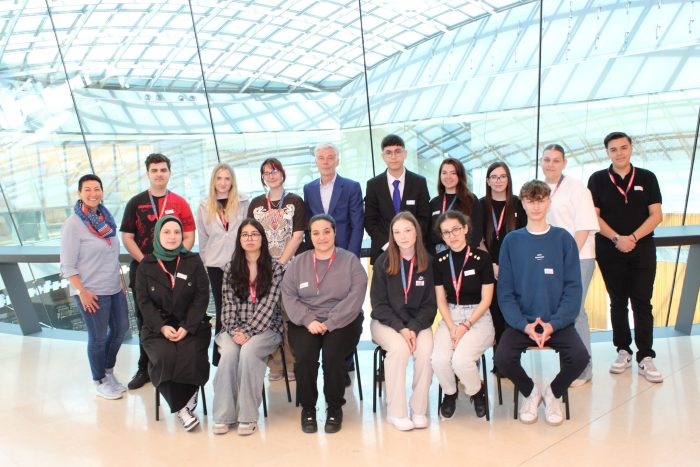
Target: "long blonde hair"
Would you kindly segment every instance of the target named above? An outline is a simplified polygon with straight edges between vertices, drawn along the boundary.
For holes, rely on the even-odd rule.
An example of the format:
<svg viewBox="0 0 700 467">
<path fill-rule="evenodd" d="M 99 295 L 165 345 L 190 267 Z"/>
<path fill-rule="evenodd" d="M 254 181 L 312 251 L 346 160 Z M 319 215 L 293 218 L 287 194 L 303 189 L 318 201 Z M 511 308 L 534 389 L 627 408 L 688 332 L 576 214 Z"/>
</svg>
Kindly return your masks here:
<svg viewBox="0 0 700 467">
<path fill-rule="evenodd" d="M 224 215 L 228 220 L 238 210 L 239 202 L 239 196 L 235 174 L 231 166 L 225 163 L 220 163 L 214 167 L 210 180 L 209 192 L 207 205 L 208 221 L 209 223 L 216 216 L 219 209 L 219 205 L 217 201 L 217 196 L 215 184 L 218 172 L 222 170 L 227 170 L 231 176 L 232 185 L 228 194 L 228 198 L 226 206 L 224 210 Z"/>
</svg>

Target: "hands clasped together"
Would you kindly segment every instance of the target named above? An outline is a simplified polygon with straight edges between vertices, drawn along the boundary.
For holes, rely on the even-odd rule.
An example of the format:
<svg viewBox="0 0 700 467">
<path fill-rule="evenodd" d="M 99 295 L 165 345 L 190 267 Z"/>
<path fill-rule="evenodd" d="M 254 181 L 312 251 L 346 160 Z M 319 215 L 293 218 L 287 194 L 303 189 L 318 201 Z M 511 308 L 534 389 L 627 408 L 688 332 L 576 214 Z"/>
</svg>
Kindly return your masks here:
<svg viewBox="0 0 700 467">
<path fill-rule="evenodd" d="M 185 338 L 188 332 L 185 328 L 181 327 L 180 326 L 177 330 L 173 327 L 169 325 L 165 325 L 161 327 L 161 332 L 165 338 L 172 342 L 176 342 L 180 341 Z"/>
<path fill-rule="evenodd" d="M 550 338 L 554 331 L 553 326 L 549 323 L 545 322 L 538 316 L 535 321 L 526 325 L 523 331 L 533 340 L 540 349 L 544 348 L 545 344 Z M 536 329 L 538 325 L 542 327 L 542 331 L 540 334 Z"/>
</svg>

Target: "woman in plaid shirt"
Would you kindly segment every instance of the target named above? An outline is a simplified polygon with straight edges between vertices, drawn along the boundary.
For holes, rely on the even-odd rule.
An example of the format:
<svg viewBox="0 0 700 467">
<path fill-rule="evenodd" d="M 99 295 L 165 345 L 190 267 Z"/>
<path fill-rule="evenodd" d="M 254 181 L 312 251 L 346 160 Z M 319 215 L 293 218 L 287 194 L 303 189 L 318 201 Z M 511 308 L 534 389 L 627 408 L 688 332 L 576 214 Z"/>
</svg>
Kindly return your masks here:
<svg viewBox="0 0 700 467">
<path fill-rule="evenodd" d="M 262 390 L 267 358 L 282 343 L 282 323 L 279 309 L 280 285 L 284 269 L 270 254 L 263 226 L 256 220 L 249 218 L 243 221 L 238 230 L 235 250 L 231 262 L 226 265 L 222 290 L 222 328 L 215 340 L 221 355 L 214 381 L 214 421 L 213 432 L 217 434 L 227 433 L 230 425 L 238 424 L 238 435 L 250 435 L 256 431 L 259 409 L 262 399 Z"/>
</svg>

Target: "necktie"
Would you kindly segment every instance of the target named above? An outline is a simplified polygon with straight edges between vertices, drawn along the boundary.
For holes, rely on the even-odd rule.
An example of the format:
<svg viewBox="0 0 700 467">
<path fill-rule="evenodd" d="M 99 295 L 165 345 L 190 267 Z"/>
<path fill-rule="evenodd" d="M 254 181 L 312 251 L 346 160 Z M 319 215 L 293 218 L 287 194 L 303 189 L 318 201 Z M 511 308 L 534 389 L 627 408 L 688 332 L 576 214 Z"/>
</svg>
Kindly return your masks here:
<svg viewBox="0 0 700 467">
<path fill-rule="evenodd" d="M 395 213 L 397 213 L 400 211 L 401 201 L 401 196 L 399 188 L 400 180 L 394 180 L 393 183 L 393 187 L 394 187 L 392 196 Z"/>
</svg>

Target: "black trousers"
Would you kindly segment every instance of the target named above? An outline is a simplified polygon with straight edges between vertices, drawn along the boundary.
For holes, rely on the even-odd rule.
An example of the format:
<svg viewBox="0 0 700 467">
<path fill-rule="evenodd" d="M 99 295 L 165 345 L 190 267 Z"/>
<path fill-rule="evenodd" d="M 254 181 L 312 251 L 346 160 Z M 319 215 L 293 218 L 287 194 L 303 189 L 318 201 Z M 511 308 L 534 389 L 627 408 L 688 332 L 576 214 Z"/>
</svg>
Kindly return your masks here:
<svg viewBox="0 0 700 467">
<path fill-rule="evenodd" d="M 316 407 L 318 396 L 317 382 L 319 365 L 319 358 L 322 352 L 323 362 L 324 386 L 324 394 L 328 408 L 341 408 L 345 403 L 345 378 L 347 374 L 345 359 L 348 354 L 353 352 L 357 345 L 362 331 L 363 313 L 347 326 L 322 335 L 311 334 L 305 326 L 298 326 L 290 321 L 288 330 L 289 340 L 295 355 L 295 372 L 297 384 L 297 393 L 300 405 L 306 409 L 311 409 Z"/>
<path fill-rule="evenodd" d="M 215 324 L 215 328 L 214 337 L 218 334 L 222 327 L 221 320 L 222 294 L 222 290 L 224 271 L 217 267 L 206 267 L 214 300 L 216 317 Z M 218 346 L 214 344 L 212 354 L 212 363 L 214 366 L 218 366 L 220 355 L 218 351 Z"/>
<path fill-rule="evenodd" d="M 653 318 L 651 301 L 656 270 L 656 249 L 652 239 L 641 241 L 630 253 L 622 253 L 608 240 L 596 239 L 596 258 L 610 298 L 610 309 L 613 334 L 613 343 L 618 350 L 624 350 L 632 354 L 631 345 L 632 339 L 628 315 L 628 303 L 631 302 L 634 321 L 634 338 L 637 349 L 636 360 L 640 361 L 646 357 L 656 357 L 653 348 Z"/>
<path fill-rule="evenodd" d="M 494 281 L 494 287 L 493 296 L 491 304 L 489 308 L 491 314 L 494 327 L 495 331 L 495 340 L 497 346 L 502 335 L 506 328 L 506 324 L 499 305 L 497 295 L 497 281 Z"/>
<path fill-rule="evenodd" d="M 187 384 L 168 381 L 160 384 L 157 389 L 161 394 L 168 404 L 171 410 L 171 414 L 177 412 L 184 407 L 192 396 L 199 390 L 198 386 Z"/>
<path fill-rule="evenodd" d="M 134 307 L 136 318 L 137 328 L 140 336 L 143 323 L 143 318 L 140 310 L 138 306 L 138 301 L 136 295 L 135 283 L 136 273 L 139 263 L 133 259 L 130 264 L 129 277 L 129 285 L 131 289 L 134 300 Z M 149 361 L 139 336 L 139 350 L 138 371 L 147 371 Z"/>
<path fill-rule="evenodd" d="M 561 397 L 573 381 L 578 377 L 589 362 L 590 357 L 574 326 L 570 325 L 552 334 L 546 345 L 558 351 L 561 357 L 561 369 L 551 383 L 552 392 L 557 397 Z M 507 327 L 496 350 L 495 362 L 500 372 L 512 381 L 525 398 L 529 396 L 534 386 L 532 379 L 528 376 L 521 364 L 521 354 L 529 347 L 537 345 L 526 334 L 511 327 Z"/>
</svg>

